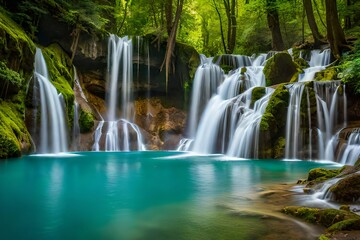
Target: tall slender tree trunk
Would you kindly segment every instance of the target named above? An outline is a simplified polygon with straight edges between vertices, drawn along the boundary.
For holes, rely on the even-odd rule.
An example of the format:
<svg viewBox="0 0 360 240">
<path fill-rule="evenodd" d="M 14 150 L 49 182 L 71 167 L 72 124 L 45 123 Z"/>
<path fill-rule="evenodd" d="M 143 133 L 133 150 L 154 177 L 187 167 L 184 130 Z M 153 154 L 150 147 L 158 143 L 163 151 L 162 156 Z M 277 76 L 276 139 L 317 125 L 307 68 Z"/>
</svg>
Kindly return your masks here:
<svg viewBox="0 0 360 240">
<path fill-rule="evenodd" d="M 170 34 L 168 38 L 165 56 L 164 62 L 162 64 L 161 69 L 161 71 L 165 65 L 166 73 L 166 93 L 168 89 L 168 83 L 172 58 L 173 54 L 173 51 L 175 47 L 177 30 L 179 25 L 181 15 L 183 7 L 184 0 L 178 0 L 174 22 L 173 22 Z"/>
<path fill-rule="evenodd" d="M 324 43 L 322 39 L 323 39 L 323 37 L 320 33 L 317 26 L 314 15 L 312 4 L 311 0 L 303 0 L 303 3 L 305 10 L 309 26 L 311 30 L 313 36 L 314 42 L 315 47 L 319 47 L 322 43 Z"/>
<path fill-rule="evenodd" d="M 222 43 L 224 50 L 225 53 L 228 53 L 228 51 L 225 41 L 223 26 L 222 22 L 222 18 L 219 10 L 215 1 L 216 0 L 213 0 L 214 6 L 219 18 L 219 21 L 220 31 Z"/>
<path fill-rule="evenodd" d="M 173 6 L 172 0 L 167 0 L 165 4 L 165 12 L 166 24 L 166 28 L 168 35 L 169 36 L 170 36 L 173 25 L 173 15 L 172 4 Z"/>
<path fill-rule="evenodd" d="M 278 11 L 276 5 L 276 0 L 267 0 L 267 16 L 268 26 L 271 32 L 272 38 L 272 49 L 276 51 L 281 51 L 285 49 L 285 47 L 282 36 L 280 28 L 280 25 Z"/>
<path fill-rule="evenodd" d="M 346 29 L 350 29 L 352 25 L 351 22 L 351 18 L 349 12 L 347 11 L 346 15 L 344 17 L 344 21 L 345 25 L 344 28 Z M 348 9 L 352 4 L 351 0 L 346 0 L 346 8 Z"/>
<path fill-rule="evenodd" d="M 230 17 L 231 21 L 230 20 L 231 28 L 231 35 L 229 41 L 228 39 L 229 52 L 232 53 L 233 53 L 235 48 L 236 42 L 237 25 L 236 12 L 236 0 L 232 0 L 231 3 Z"/>
<path fill-rule="evenodd" d="M 345 36 L 340 24 L 338 14 L 336 0 L 325 0 L 326 8 L 326 14 L 327 34 L 327 38 L 331 48 L 332 53 L 336 59 L 340 58 L 342 51 L 346 46 L 346 41 Z"/>
</svg>

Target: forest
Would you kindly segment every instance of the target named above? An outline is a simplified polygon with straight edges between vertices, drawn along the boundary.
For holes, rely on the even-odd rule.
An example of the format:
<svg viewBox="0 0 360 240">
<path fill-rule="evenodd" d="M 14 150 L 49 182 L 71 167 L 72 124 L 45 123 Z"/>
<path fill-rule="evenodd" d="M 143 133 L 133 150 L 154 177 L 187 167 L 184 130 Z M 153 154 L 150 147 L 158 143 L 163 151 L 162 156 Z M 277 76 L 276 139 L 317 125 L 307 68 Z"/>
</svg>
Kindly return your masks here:
<svg viewBox="0 0 360 240">
<path fill-rule="evenodd" d="M 223 53 L 248 55 L 273 50 L 279 51 L 304 44 L 318 47 L 323 44 L 329 43 L 336 58 L 344 51 L 351 49 L 350 45 L 354 39 L 358 37 L 360 17 L 356 14 L 360 11 L 360 2 L 352 0 L 240 0 L 126 0 L 97 0 L 93 1 L 87 0 L 17 0 L 13 1 L 1 0 L 2 4 L 12 13 L 12 17 L 35 39 L 37 32 L 37 25 L 42 15 L 51 14 L 60 20 L 68 24 L 73 30 L 74 47 L 76 47 L 76 40 L 81 31 L 88 32 L 92 34 L 104 34 L 113 33 L 119 35 L 142 36 L 153 33 L 157 38 L 186 43 L 196 48 L 198 52 L 212 56 Z"/>
</svg>

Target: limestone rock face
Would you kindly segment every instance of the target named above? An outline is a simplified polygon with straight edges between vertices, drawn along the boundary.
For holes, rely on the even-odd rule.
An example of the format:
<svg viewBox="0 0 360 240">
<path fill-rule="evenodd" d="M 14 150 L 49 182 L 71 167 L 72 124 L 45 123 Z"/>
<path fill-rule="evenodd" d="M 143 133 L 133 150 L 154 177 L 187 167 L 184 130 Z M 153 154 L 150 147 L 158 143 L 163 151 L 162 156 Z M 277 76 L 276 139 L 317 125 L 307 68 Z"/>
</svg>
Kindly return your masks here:
<svg viewBox="0 0 360 240">
<path fill-rule="evenodd" d="M 297 69 L 297 65 L 293 62 L 291 57 L 288 53 L 284 52 L 281 52 L 276 54 L 272 57 L 268 59 L 263 71 L 264 71 L 265 77 L 266 78 L 267 86 L 275 85 L 277 84 L 289 82 L 292 78 L 298 71 Z"/>
</svg>

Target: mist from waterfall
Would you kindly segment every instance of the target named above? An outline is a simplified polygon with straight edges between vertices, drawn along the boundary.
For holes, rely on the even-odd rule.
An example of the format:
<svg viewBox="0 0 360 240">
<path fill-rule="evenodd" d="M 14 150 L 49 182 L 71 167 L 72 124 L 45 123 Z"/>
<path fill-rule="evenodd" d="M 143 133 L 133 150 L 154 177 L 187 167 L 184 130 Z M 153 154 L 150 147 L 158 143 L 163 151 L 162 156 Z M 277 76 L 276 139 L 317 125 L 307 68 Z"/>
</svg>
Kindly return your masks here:
<svg viewBox="0 0 360 240">
<path fill-rule="evenodd" d="M 43 55 L 41 49 L 37 48 L 36 50 L 34 68 L 34 92 L 38 91 L 40 93 L 33 96 L 39 96 L 40 99 L 35 100 L 36 103 L 40 104 L 40 132 L 39 145 L 37 145 L 37 153 L 54 153 L 67 152 L 68 148 L 67 129 L 65 114 L 65 108 L 62 95 L 58 93 L 56 89 L 50 80 L 45 60 Z"/>
</svg>

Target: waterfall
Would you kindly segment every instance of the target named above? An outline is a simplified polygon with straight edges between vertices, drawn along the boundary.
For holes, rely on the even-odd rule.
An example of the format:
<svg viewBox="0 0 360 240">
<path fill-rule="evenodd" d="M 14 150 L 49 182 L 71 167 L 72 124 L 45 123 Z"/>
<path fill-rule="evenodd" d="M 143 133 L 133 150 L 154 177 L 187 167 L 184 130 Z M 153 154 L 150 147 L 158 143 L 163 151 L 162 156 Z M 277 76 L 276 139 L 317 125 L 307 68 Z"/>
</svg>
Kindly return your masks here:
<svg viewBox="0 0 360 240">
<path fill-rule="evenodd" d="M 104 125 L 107 127 L 105 137 L 105 151 L 120 151 L 141 150 L 145 150 L 142 137 L 141 132 L 137 125 L 133 123 L 134 119 L 134 108 L 132 92 L 133 84 L 133 51 L 132 40 L 127 37 L 120 38 L 114 35 L 110 35 L 108 45 L 107 92 L 106 99 L 107 113 L 104 122 L 100 122 L 95 132 L 95 136 L 93 150 L 100 151 L 100 142 L 102 135 L 102 129 Z M 119 101 L 121 102 L 121 107 L 117 106 Z M 137 142 L 134 146 L 133 142 Z"/>
<path fill-rule="evenodd" d="M 355 129 L 350 135 L 345 148 L 340 159 L 340 163 L 343 164 L 351 165 L 355 165 L 356 161 L 359 159 L 360 155 L 360 129 Z"/>
<path fill-rule="evenodd" d="M 325 159 L 335 161 L 334 156 L 335 148 L 336 144 L 334 144 L 335 139 L 334 136 L 340 129 L 346 126 L 347 107 L 347 103 L 345 91 L 345 87 L 341 83 L 341 81 L 328 81 L 324 82 L 314 82 L 314 88 L 316 93 L 317 107 L 318 130 L 319 136 L 318 135 L 319 147 L 319 159 Z"/>
<path fill-rule="evenodd" d="M 46 63 L 41 50 L 37 47 L 35 56 L 34 73 L 34 84 L 38 84 L 41 110 L 40 144 L 38 148 L 38 153 L 53 153 L 66 152 L 68 147 L 66 121 L 64 111 L 64 105 L 62 102 L 62 95 L 57 93 L 57 91 L 50 81 Z"/>
<path fill-rule="evenodd" d="M 194 79 L 193 83 L 193 87 L 191 101 L 190 115 L 188 123 L 188 133 L 189 137 L 194 137 L 198 126 L 199 119 L 205 107 L 209 100 L 217 91 L 218 86 L 220 85 L 223 80 L 224 74 L 223 70 L 217 65 L 212 62 L 213 58 L 207 58 L 203 55 L 200 55 L 201 64 L 197 69 Z"/>
<path fill-rule="evenodd" d="M 72 137 L 72 151 L 76 151 L 80 145 L 80 135 L 79 118 L 79 106 L 78 101 L 77 103 L 75 99 L 74 106 L 74 118 L 73 122 Z"/>
<path fill-rule="evenodd" d="M 320 71 L 325 69 L 327 65 L 331 64 L 330 63 L 331 55 L 331 51 L 330 49 L 326 49 L 322 51 L 318 50 L 312 50 L 311 52 L 310 61 L 308 61 L 309 65 L 309 68 L 305 69 L 304 68 L 304 73 L 299 75 L 299 77 L 298 81 L 309 81 L 314 80 L 315 74 Z M 302 57 L 302 54 L 299 56 Z"/>
<path fill-rule="evenodd" d="M 301 83 L 295 83 L 295 84 L 288 86 L 290 94 L 289 107 L 288 106 L 286 125 L 286 139 L 285 154 L 285 158 L 298 158 L 300 154 L 299 151 L 303 149 L 302 142 L 301 119 L 300 114 L 301 116 L 301 102 L 304 89 L 305 85 Z"/>
</svg>

